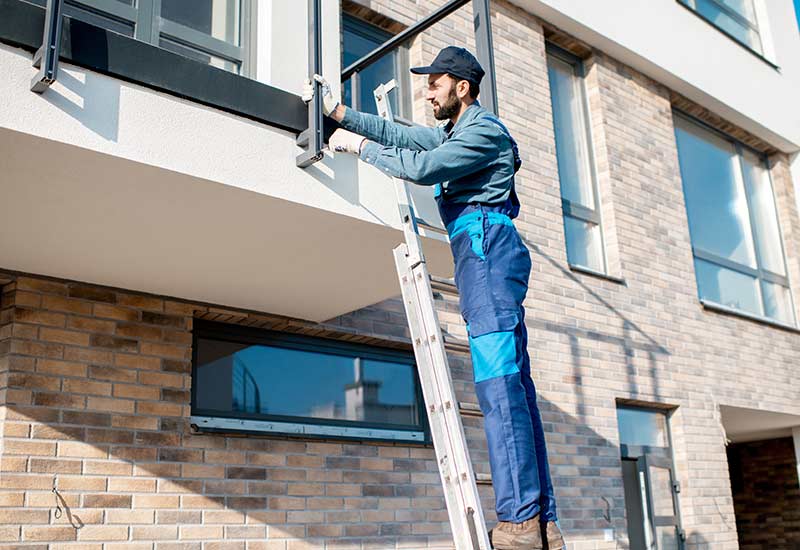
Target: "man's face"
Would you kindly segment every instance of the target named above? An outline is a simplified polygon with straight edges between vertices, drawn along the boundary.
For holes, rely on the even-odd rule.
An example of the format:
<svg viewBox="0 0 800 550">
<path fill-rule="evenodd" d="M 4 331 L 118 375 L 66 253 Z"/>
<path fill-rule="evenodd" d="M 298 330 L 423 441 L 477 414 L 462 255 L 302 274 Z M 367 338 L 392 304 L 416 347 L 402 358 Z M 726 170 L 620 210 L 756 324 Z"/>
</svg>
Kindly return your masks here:
<svg viewBox="0 0 800 550">
<path fill-rule="evenodd" d="M 446 74 L 431 74 L 428 78 L 428 87 L 426 98 L 432 104 L 434 117 L 438 120 L 447 120 L 458 114 L 461 102 L 456 93 L 456 82 Z"/>
</svg>

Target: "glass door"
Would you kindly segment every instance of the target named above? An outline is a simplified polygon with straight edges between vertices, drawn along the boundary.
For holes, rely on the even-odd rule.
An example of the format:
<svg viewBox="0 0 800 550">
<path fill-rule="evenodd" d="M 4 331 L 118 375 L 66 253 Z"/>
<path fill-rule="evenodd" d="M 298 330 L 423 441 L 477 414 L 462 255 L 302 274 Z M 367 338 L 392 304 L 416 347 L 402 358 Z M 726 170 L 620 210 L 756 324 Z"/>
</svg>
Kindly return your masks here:
<svg viewBox="0 0 800 550">
<path fill-rule="evenodd" d="M 643 526 L 646 550 L 682 550 L 683 544 L 675 501 L 676 487 L 670 459 L 651 453 L 646 453 L 636 459 L 637 473 L 641 494 L 642 510 L 644 521 Z"/>
</svg>

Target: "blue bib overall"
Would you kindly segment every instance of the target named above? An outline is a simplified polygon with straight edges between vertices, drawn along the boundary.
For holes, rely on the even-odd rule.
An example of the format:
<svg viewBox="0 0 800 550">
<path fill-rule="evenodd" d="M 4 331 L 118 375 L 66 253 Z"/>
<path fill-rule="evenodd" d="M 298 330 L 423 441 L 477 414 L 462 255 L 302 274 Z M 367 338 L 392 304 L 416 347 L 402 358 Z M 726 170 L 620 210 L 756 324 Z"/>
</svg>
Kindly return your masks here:
<svg viewBox="0 0 800 550">
<path fill-rule="evenodd" d="M 438 203 L 440 214 L 447 228 L 455 265 L 455 280 L 460 296 L 460 309 L 467 326 L 477 396 L 484 419 L 498 520 L 519 523 L 541 513 L 540 521 L 556 521 L 556 507 L 540 413 L 536 401 L 536 391 L 531 375 L 523 303 L 527 290 L 531 267 L 530 255 L 512 222 L 519 209 L 512 199 L 499 206 L 450 203 L 439 198 Z"/>
</svg>

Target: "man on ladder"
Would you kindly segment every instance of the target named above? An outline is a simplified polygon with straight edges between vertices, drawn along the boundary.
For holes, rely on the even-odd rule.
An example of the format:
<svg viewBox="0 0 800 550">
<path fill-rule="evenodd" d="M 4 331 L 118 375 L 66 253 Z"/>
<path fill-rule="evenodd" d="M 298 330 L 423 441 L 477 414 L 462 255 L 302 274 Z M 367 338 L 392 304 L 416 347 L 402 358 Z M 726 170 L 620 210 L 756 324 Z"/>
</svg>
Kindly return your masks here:
<svg viewBox="0 0 800 550">
<path fill-rule="evenodd" d="M 449 122 L 436 128 L 404 127 L 374 115 L 357 112 L 336 102 L 323 78 L 314 76 L 322 85 L 323 112 L 344 126 L 333 134 L 328 142 L 332 150 L 354 154 L 392 176 L 423 185 L 435 185 L 435 195 L 442 220 L 447 228 L 455 264 L 455 282 L 460 294 L 460 308 L 467 325 L 477 395 L 484 418 L 499 523 L 491 532 L 493 547 L 500 550 L 561 550 L 565 543 L 556 522 L 556 505 L 549 470 L 543 429 L 530 370 L 523 305 L 531 267 L 530 255 L 511 221 L 519 213 L 519 203 L 514 187 L 514 177 L 521 164 L 517 144 L 501 121 L 478 104 L 479 84 L 485 73 L 475 57 L 463 48 L 452 46 L 443 49 L 430 66 L 410 69 L 414 74 L 428 74 L 427 100 L 431 102 L 435 119 Z M 310 101 L 314 89 L 308 82 L 303 98 Z"/>
</svg>

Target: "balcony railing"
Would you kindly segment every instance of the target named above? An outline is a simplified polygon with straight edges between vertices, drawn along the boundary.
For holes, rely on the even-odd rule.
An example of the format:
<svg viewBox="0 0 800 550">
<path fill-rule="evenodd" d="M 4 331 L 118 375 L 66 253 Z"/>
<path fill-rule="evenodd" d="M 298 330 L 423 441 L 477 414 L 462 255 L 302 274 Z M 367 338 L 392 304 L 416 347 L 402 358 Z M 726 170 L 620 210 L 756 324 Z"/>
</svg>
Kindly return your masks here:
<svg viewBox="0 0 800 550">
<path fill-rule="evenodd" d="M 352 78 L 357 89 L 359 72 L 365 69 L 471 1 L 473 6 L 474 28 L 477 50 L 477 57 L 486 72 L 481 88 L 481 104 L 496 115 L 498 113 L 490 15 L 490 0 L 451 0 L 424 18 L 388 40 L 344 69 L 341 75 L 342 82 Z M 298 157 L 298 166 L 306 167 L 322 158 L 323 126 L 321 101 L 319 93 L 315 93 L 314 98 L 309 105 L 309 129 L 298 137 L 298 144 L 307 150 Z M 320 33 L 318 21 L 321 16 L 319 0 L 309 0 L 309 32 Z M 309 69 L 313 75 L 312 67 L 319 67 L 321 53 L 309 45 Z M 404 119 L 401 123 L 410 123 Z"/>
</svg>

